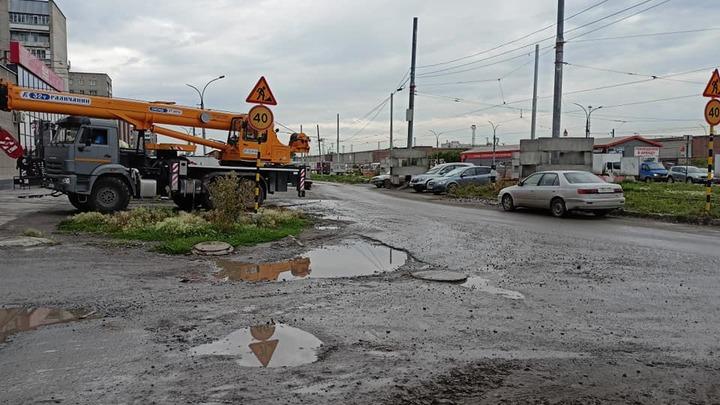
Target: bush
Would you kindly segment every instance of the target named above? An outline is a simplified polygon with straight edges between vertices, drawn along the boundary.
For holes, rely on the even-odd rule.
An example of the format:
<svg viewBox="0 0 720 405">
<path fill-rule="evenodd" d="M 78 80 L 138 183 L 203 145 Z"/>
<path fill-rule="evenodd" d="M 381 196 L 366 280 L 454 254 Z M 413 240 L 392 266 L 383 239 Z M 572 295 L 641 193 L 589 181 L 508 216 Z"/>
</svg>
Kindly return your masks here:
<svg viewBox="0 0 720 405">
<path fill-rule="evenodd" d="M 483 185 L 466 185 L 458 187 L 451 193 L 447 194 L 453 198 L 478 198 L 495 200 L 498 194 L 502 189 L 516 184 L 516 182 L 514 181 L 502 179 L 494 183 Z"/>
<path fill-rule="evenodd" d="M 299 212 L 286 209 L 262 209 L 254 219 L 255 225 L 259 227 L 271 228 L 275 228 L 282 224 L 284 224 L 301 218 L 301 214 Z"/>
<path fill-rule="evenodd" d="M 232 172 L 228 175 L 216 178 L 209 186 L 210 197 L 213 205 L 213 209 L 207 216 L 210 221 L 216 226 L 224 231 L 229 231 L 237 224 L 242 222 L 242 218 L 248 208 L 254 206 L 255 197 L 254 192 L 255 185 L 251 180 L 244 178 L 239 178 L 235 172 Z"/>
<path fill-rule="evenodd" d="M 167 235 L 178 236 L 195 236 L 210 233 L 212 233 L 211 224 L 202 217 L 184 212 L 180 212 L 178 216 L 166 218 L 152 226 L 153 230 Z"/>
<path fill-rule="evenodd" d="M 146 228 L 151 226 L 175 215 L 175 212 L 169 208 L 152 208 L 140 207 L 132 210 L 117 212 L 111 215 L 106 216 L 106 223 L 112 230 L 123 231 Z"/>
</svg>

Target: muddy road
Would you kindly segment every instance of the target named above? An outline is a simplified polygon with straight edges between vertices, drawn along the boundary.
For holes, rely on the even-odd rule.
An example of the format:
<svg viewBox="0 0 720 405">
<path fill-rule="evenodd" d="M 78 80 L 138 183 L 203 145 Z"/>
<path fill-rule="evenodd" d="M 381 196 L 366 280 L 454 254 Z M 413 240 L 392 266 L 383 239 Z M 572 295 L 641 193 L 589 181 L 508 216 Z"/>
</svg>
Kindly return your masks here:
<svg viewBox="0 0 720 405">
<path fill-rule="evenodd" d="M 715 229 L 628 219 L 578 217 L 559 220 L 541 213 L 512 212 L 437 204 L 420 197 L 358 186 L 317 184 L 306 199 L 274 198 L 274 202 L 317 215 L 316 226 L 299 237 L 236 252 L 220 260 L 189 256 L 173 257 L 150 253 L 147 245 L 83 236 L 50 234 L 58 244 L 0 248 L 0 403 L 288 403 L 394 404 L 399 403 L 716 403 L 720 401 L 720 233 Z M 0 218 L 0 240 L 12 240 L 29 227 L 47 231 L 73 210 L 62 200 L 19 202 L 16 192 L 3 192 L 0 201 L 6 208 Z M 426 269 L 455 270 L 471 277 L 466 284 L 446 284 L 417 280 L 409 273 Z"/>
</svg>

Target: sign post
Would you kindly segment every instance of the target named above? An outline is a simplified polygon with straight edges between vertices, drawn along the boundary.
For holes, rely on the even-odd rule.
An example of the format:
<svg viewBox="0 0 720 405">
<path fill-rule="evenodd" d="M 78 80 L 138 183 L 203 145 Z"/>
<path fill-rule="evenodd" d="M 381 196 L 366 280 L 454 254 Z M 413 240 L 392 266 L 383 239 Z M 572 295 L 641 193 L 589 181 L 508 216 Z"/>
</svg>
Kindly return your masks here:
<svg viewBox="0 0 720 405">
<path fill-rule="evenodd" d="M 261 144 L 263 141 L 263 134 L 267 140 L 267 133 L 274 124 L 274 119 L 272 111 L 266 105 L 277 105 L 277 102 L 264 76 L 262 76 L 246 98 L 246 102 L 256 104 L 248 113 L 248 123 L 251 128 L 257 131 L 257 149 L 256 162 L 255 185 L 254 193 L 255 195 L 254 212 L 257 213 L 259 209 L 260 196 L 261 190 L 260 186 L 261 182 L 260 168 L 262 167 L 261 154 Z"/>
<path fill-rule="evenodd" d="M 714 144 L 715 126 L 720 124 L 720 99 L 720 73 L 717 68 L 713 73 L 705 89 L 703 96 L 712 98 L 705 107 L 705 118 L 710 127 L 709 131 L 707 164 L 708 170 L 706 185 L 706 199 L 705 210 L 708 215 L 711 210 L 712 190 L 712 186 L 714 174 Z"/>
</svg>

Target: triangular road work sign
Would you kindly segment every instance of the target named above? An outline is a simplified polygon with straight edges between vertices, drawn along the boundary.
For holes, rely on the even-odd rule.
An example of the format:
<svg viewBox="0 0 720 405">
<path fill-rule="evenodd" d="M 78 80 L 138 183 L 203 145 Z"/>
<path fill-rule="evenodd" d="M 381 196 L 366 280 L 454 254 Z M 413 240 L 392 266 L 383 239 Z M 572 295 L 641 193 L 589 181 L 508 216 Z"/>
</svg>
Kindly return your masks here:
<svg viewBox="0 0 720 405">
<path fill-rule="evenodd" d="M 703 94 L 704 97 L 720 98 L 720 74 L 717 68 L 713 73 L 711 78 Z"/>
<path fill-rule="evenodd" d="M 249 103 L 272 105 L 277 105 L 277 102 L 264 76 L 262 76 L 257 83 L 245 101 Z"/>
<path fill-rule="evenodd" d="M 272 340 L 264 341 L 249 344 L 249 347 L 263 366 L 267 367 L 270 361 L 279 341 L 276 339 Z"/>
</svg>

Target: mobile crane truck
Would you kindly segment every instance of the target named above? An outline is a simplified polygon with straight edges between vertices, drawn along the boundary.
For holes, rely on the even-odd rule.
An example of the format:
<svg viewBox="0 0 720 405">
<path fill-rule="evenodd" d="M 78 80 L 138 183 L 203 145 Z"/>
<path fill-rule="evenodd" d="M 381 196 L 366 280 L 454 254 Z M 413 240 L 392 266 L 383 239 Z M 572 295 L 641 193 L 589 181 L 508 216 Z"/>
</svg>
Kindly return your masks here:
<svg viewBox="0 0 720 405">
<path fill-rule="evenodd" d="M 41 122 L 36 129 L 43 144 L 39 158 L 42 164 L 44 186 L 67 195 L 71 204 L 81 211 L 113 212 L 126 209 L 131 198 L 170 197 L 181 209 L 190 210 L 198 207 L 213 208 L 208 186 L 217 178 L 235 171 L 242 182 L 251 182 L 254 186 L 258 177 L 260 204 L 270 193 L 288 191 L 288 185 L 295 187 L 300 196 L 304 196 L 306 167 L 292 163 L 293 154 L 310 152 L 309 139 L 304 133 L 292 133 L 289 145 L 281 143 L 273 127 L 272 113 L 265 107 L 260 114 L 249 115 L 179 106 L 172 102 L 149 102 L 31 89 L 0 80 L 0 109 L 7 111 L 31 111 L 69 115 L 53 124 Z M 178 152 L 194 152 L 195 145 L 151 143 L 145 141 L 150 132 L 216 149 L 212 156 L 184 156 Z M 228 130 L 226 142 L 201 138 L 163 127 L 158 124 Z M 119 140 L 118 119 L 134 126 L 137 136 L 133 146 Z M 264 123 L 260 132 L 250 119 Z M 0 136 L 9 134 L 0 127 Z"/>
</svg>

